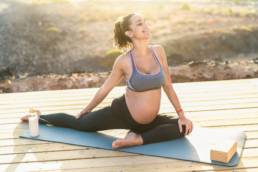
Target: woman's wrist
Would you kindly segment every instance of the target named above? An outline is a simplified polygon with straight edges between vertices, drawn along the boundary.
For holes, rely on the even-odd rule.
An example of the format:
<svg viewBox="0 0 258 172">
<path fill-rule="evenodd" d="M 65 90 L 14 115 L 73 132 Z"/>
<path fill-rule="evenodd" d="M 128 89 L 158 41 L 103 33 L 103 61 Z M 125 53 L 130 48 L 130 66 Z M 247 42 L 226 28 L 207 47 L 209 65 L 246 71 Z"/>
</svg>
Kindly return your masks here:
<svg viewBox="0 0 258 172">
<path fill-rule="evenodd" d="M 181 108 L 177 108 L 179 109 L 176 109 L 177 114 L 181 113 L 182 111 L 183 113 L 183 109 Z"/>
<path fill-rule="evenodd" d="M 185 119 L 187 117 L 183 114 L 178 114 L 179 118 L 181 119 Z"/>
<path fill-rule="evenodd" d="M 91 112 L 91 110 L 90 109 L 86 107 L 86 108 L 83 109 L 83 111 L 89 113 L 87 112 Z"/>
<path fill-rule="evenodd" d="M 176 108 L 176 111 L 180 119 L 182 119 L 186 118 L 184 114 L 184 112 L 182 108 L 178 108 L 177 110 Z"/>
<path fill-rule="evenodd" d="M 86 110 L 87 113 L 91 112 L 91 110 Z"/>
</svg>

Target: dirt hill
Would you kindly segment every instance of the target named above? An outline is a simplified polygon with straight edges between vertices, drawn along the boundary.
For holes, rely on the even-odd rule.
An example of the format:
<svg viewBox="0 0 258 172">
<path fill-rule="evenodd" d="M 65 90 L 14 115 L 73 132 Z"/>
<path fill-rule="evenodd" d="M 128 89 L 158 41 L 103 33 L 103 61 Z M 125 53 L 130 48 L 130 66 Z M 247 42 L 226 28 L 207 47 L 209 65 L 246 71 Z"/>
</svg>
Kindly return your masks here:
<svg viewBox="0 0 258 172">
<path fill-rule="evenodd" d="M 100 72 L 108 74 L 115 58 L 119 55 L 119 51 L 113 47 L 112 41 L 114 22 L 117 17 L 134 11 L 138 11 L 145 15 L 152 32 L 152 44 L 162 44 L 165 48 L 170 66 L 176 82 L 219 79 L 232 79 L 240 77 L 257 77 L 258 70 L 257 66 L 258 54 L 258 10 L 256 1 L 194 1 L 151 1 L 118 1 L 114 0 L 106 1 L 98 0 L 94 1 L 42 0 L 2 0 L 0 4 L 0 75 L 1 85 L 9 85 L 6 90 L 16 90 L 13 84 L 23 79 L 50 75 L 71 76 L 75 73 L 83 73 L 87 76 L 91 73 L 96 74 Z M 214 77 L 208 64 L 213 63 L 220 67 L 222 76 L 229 72 L 226 77 Z M 207 77 L 200 77 L 188 75 L 197 71 L 196 64 L 199 70 L 205 70 Z M 237 63 L 242 70 L 229 70 L 231 64 Z M 82 83 L 81 87 L 88 86 Z M 236 76 L 233 72 L 239 72 Z"/>
</svg>

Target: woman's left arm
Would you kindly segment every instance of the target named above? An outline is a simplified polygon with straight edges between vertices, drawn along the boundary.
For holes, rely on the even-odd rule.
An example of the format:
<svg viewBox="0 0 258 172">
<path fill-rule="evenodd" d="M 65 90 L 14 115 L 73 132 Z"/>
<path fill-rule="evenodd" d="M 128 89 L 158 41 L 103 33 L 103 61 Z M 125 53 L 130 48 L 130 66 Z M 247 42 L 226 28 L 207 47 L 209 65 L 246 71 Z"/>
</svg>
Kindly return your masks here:
<svg viewBox="0 0 258 172">
<path fill-rule="evenodd" d="M 168 97 L 170 101 L 174 107 L 179 117 L 179 123 L 182 124 L 178 126 L 180 126 L 180 130 L 182 133 L 182 125 L 185 125 L 186 127 L 185 135 L 186 134 L 192 133 L 191 132 L 193 128 L 193 125 L 191 120 L 187 119 L 181 106 L 178 98 L 172 84 L 172 79 L 171 79 L 169 70 L 168 66 L 167 57 L 164 48 L 160 45 L 157 46 L 157 48 L 156 48 L 159 54 L 159 56 L 161 59 L 162 64 L 164 71 L 165 77 L 165 81 L 163 85 L 164 92 L 165 92 Z"/>
</svg>

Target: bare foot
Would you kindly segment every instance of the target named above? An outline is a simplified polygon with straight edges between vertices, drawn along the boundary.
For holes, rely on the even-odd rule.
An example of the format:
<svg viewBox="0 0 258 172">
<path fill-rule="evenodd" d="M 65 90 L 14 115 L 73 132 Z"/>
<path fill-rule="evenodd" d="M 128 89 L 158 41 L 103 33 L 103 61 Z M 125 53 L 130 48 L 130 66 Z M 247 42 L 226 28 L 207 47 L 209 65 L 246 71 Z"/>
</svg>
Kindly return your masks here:
<svg viewBox="0 0 258 172">
<path fill-rule="evenodd" d="M 113 149 L 116 149 L 122 147 L 129 146 L 142 145 L 143 143 L 142 137 L 140 135 L 133 132 L 129 132 L 125 138 L 121 139 L 115 139 L 117 140 L 113 141 L 112 146 Z"/>
<path fill-rule="evenodd" d="M 41 114 L 41 112 L 37 109 L 31 108 L 30 107 L 29 112 L 28 114 L 23 116 L 23 117 L 20 118 L 22 122 L 28 122 L 28 118 L 33 115 L 31 114 L 34 113 L 39 117 Z"/>
</svg>

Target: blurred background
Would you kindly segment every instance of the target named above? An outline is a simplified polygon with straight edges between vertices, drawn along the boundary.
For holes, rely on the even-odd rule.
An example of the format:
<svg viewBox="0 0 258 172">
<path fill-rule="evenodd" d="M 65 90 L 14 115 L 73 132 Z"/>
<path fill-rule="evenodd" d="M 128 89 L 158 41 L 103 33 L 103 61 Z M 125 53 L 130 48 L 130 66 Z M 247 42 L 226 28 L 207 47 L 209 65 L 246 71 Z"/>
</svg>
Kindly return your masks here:
<svg viewBox="0 0 258 172">
<path fill-rule="evenodd" d="M 258 77 L 258 0 L 252 0 L 0 0 L 0 93 L 81 88 L 100 87 L 110 73 L 115 58 L 123 52 L 113 46 L 113 32 L 115 20 L 120 16 L 133 12 L 138 12 L 143 14 L 150 26 L 152 34 L 151 43 L 164 45 L 167 55 L 171 76 L 173 83 L 248 78 Z M 124 81 L 119 85 L 125 85 Z"/>
</svg>

